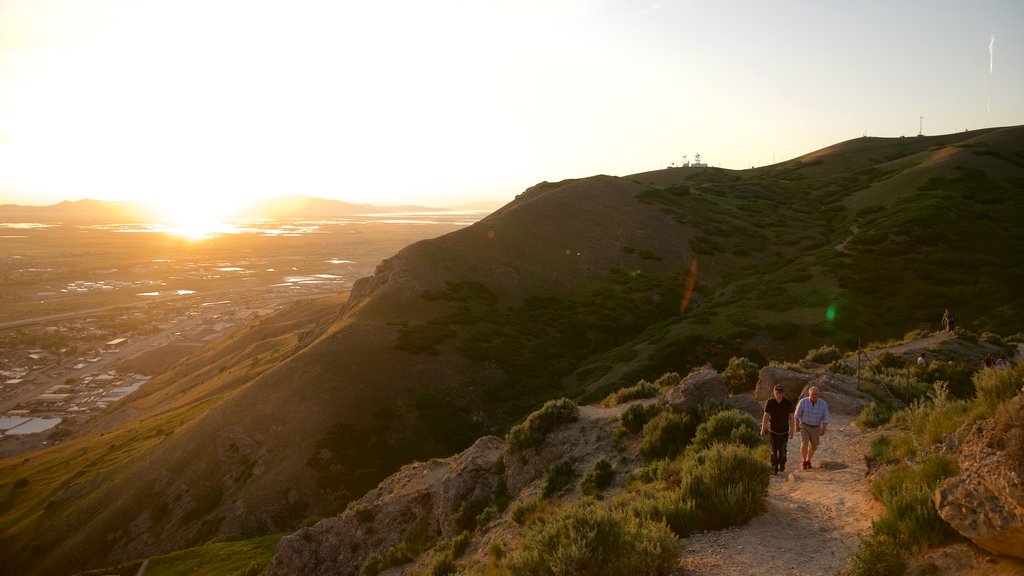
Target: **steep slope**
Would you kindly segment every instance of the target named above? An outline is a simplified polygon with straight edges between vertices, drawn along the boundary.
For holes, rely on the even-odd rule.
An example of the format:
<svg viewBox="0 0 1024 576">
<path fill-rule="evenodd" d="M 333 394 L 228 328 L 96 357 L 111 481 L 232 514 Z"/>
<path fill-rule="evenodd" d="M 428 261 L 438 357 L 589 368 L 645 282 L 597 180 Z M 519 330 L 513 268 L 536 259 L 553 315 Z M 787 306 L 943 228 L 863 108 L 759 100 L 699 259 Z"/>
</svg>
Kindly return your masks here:
<svg viewBox="0 0 1024 576">
<path fill-rule="evenodd" d="M 147 416 L 23 463 L 3 462 L 0 471 L 12 483 L 32 469 L 32 499 L 9 497 L 4 508 L 25 513 L 0 533 L 0 560 L 17 566 L 37 557 L 36 574 L 91 566 L 183 547 L 220 534 L 259 534 L 296 527 L 304 518 L 330 515 L 406 462 L 455 453 L 486 433 L 499 433 L 551 397 L 597 397 L 618 387 L 710 362 L 720 367 L 736 354 L 759 360 L 792 357 L 828 342 L 855 349 L 858 339 L 882 339 L 936 323 L 944 307 L 956 309 L 965 328 L 1008 332 L 1024 308 L 1024 270 L 1000 259 L 1024 250 L 1024 127 L 927 138 L 854 140 L 794 161 L 749 171 L 678 168 L 620 178 L 604 176 L 533 186 L 508 205 L 468 228 L 406 247 L 357 284 L 344 308 L 327 311 L 302 335 L 288 336 L 262 355 L 259 370 L 245 376 L 240 366 L 224 364 L 224 375 L 199 366 L 182 379 L 139 391 L 170 411 L 142 410 Z M 951 213 L 960 215 L 954 227 L 938 224 Z"/>
</svg>

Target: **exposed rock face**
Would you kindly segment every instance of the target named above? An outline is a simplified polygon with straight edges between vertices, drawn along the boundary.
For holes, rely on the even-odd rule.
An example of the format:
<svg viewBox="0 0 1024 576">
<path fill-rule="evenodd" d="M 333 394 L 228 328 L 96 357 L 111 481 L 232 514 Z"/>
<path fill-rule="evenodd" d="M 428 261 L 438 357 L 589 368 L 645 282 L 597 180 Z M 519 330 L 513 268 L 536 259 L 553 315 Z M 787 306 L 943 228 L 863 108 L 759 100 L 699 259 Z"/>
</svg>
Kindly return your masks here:
<svg viewBox="0 0 1024 576">
<path fill-rule="evenodd" d="M 1019 429 L 1024 420 L 1024 396 L 1019 395 L 1010 403 L 1011 419 L 1015 424 L 1010 430 L 998 430 L 994 419 L 970 425 L 958 433 L 954 449 L 958 456 L 961 474 L 949 479 L 935 491 L 934 502 L 940 516 L 955 529 L 980 547 L 992 553 L 1024 559 L 1024 463 Z"/>
<path fill-rule="evenodd" d="M 728 395 L 728 388 L 722 376 L 716 370 L 701 370 L 686 376 L 680 383 L 665 394 L 664 398 L 669 408 L 675 412 L 685 412 L 698 406 L 706 401 L 714 399 L 726 399 Z"/>
<path fill-rule="evenodd" d="M 389 549 L 410 552 L 404 545 L 416 541 L 423 549 L 410 551 L 416 558 L 404 560 L 380 572 L 394 576 L 427 573 L 431 548 L 444 539 L 456 536 L 472 527 L 481 511 L 501 498 L 517 503 L 539 496 L 545 482 L 545 470 L 560 460 L 569 460 L 580 473 L 590 470 L 598 459 L 606 459 L 615 471 L 613 485 L 621 489 L 644 461 L 636 450 L 621 450 L 621 441 L 615 434 L 624 405 L 609 408 L 582 406 L 579 421 L 561 424 L 547 433 L 541 445 L 511 454 L 506 453 L 506 441 L 492 436 L 482 438 L 465 451 L 451 458 L 409 465 L 392 475 L 337 516 L 326 519 L 283 538 L 268 569 L 267 576 L 356 576 L 373 555 L 386 556 Z M 488 521 L 487 534 L 477 546 L 486 553 L 486 544 L 494 535 L 516 529 L 507 511 Z M 579 499 L 579 484 L 574 482 L 564 493 L 565 497 Z"/>
<path fill-rule="evenodd" d="M 814 380 L 816 376 L 776 366 L 766 366 L 760 370 L 758 379 L 755 389 L 755 399 L 765 401 L 772 397 L 774 386 L 781 384 L 785 389 L 783 395 L 795 403 L 803 394 L 804 389 Z"/>
<path fill-rule="evenodd" d="M 366 494 L 339 516 L 326 519 L 283 538 L 268 569 L 268 576 L 297 575 L 325 576 L 334 575 L 358 575 L 362 566 L 372 553 L 382 551 L 403 541 L 414 531 L 419 530 L 430 540 L 451 537 L 458 532 L 456 521 L 460 509 L 465 504 L 490 501 L 503 474 L 496 463 L 502 457 L 505 441 L 489 435 L 480 439 L 467 450 L 452 458 L 408 465 Z"/>
</svg>

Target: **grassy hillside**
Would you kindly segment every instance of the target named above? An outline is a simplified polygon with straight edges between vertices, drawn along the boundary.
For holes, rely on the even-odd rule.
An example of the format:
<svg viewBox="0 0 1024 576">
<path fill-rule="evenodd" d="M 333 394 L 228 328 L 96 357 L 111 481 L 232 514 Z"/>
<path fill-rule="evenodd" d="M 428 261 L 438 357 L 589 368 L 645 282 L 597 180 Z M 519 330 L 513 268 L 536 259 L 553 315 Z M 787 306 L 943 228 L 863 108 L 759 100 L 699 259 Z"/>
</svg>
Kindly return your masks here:
<svg viewBox="0 0 1024 576">
<path fill-rule="evenodd" d="M 721 370 L 733 355 L 757 360 L 794 358 L 828 343 L 850 352 L 862 341 L 882 340 L 920 328 L 937 328 L 944 307 L 952 309 L 969 330 L 1015 333 L 1024 307 L 1024 269 L 1017 262 L 1024 238 L 1024 127 L 931 137 L 852 140 L 779 165 L 743 171 L 675 168 L 620 178 L 606 176 L 537 185 L 471 227 L 409 246 L 381 264 L 374 276 L 358 282 L 347 305 L 312 304 L 263 321 L 224 346 L 183 362 L 170 376 L 145 386 L 127 407 L 96 428 L 94 434 L 27 459 L 0 463 L 0 565 L 25 565 L 26 558 L 41 558 L 36 573 L 101 565 L 195 545 L 224 534 L 251 536 L 292 529 L 305 519 L 337 513 L 350 500 L 408 461 L 455 453 L 484 433 L 499 433 L 552 397 L 594 398 L 619 387 L 711 362 Z"/>
</svg>

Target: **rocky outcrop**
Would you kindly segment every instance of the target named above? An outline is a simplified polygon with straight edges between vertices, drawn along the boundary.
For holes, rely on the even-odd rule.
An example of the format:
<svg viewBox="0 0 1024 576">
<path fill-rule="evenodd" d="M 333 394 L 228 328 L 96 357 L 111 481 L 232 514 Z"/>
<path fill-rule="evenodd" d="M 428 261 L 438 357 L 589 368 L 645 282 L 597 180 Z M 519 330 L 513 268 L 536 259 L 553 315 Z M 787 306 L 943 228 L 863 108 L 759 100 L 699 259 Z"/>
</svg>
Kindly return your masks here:
<svg viewBox="0 0 1024 576">
<path fill-rule="evenodd" d="M 948 479 L 935 491 L 934 502 L 939 515 L 955 529 L 980 547 L 992 553 L 1024 559 L 1024 463 L 1021 458 L 1024 454 L 1020 430 L 1024 422 L 1024 396 L 1019 395 L 1009 403 L 1010 411 L 998 419 L 1004 423 L 1002 427 L 994 420 L 987 420 L 969 425 L 957 434 L 953 451 L 957 454 L 961 472 L 958 476 Z"/>
<path fill-rule="evenodd" d="M 771 397 L 773 388 L 780 383 L 784 388 L 784 395 L 795 403 L 807 393 L 807 389 L 813 386 L 818 387 L 822 397 L 827 403 L 831 412 L 857 415 L 872 398 L 858 389 L 858 380 L 853 377 L 834 373 L 824 368 L 818 368 L 814 373 L 806 373 L 776 366 L 768 366 L 761 369 L 755 391 L 754 398 L 763 401 Z"/>
<path fill-rule="evenodd" d="M 728 396 L 728 388 L 722 376 L 715 370 L 706 369 L 694 372 L 683 378 L 681 382 L 665 394 L 665 402 L 673 412 L 686 412 L 697 407 L 708 400 L 719 399 L 725 400 Z"/>
<path fill-rule="evenodd" d="M 755 399 L 765 401 L 772 396 L 772 392 L 775 386 L 780 384 L 785 388 L 784 395 L 795 403 L 803 394 L 806 387 L 815 379 L 814 375 L 776 366 L 766 366 L 760 370 L 758 379 L 755 389 Z"/>
</svg>

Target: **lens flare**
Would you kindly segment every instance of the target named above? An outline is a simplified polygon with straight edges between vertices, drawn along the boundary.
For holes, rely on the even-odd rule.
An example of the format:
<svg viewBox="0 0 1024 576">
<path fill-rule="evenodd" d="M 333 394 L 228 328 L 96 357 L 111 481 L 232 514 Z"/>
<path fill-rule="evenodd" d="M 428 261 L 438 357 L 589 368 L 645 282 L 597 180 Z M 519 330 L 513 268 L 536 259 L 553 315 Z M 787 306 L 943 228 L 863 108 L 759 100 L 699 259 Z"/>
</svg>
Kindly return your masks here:
<svg viewBox="0 0 1024 576">
<path fill-rule="evenodd" d="M 830 305 L 826 312 L 826 318 L 828 322 L 833 322 L 835 318 L 836 312 L 835 305 Z"/>
<path fill-rule="evenodd" d="M 684 313 L 688 306 L 690 300 L 697 280 L 698 261 L 695 257 L 690 268 L 689 275 L 686 282 L 683 299 L 681 303 L 680 312 L 680 316 Z"/>
</svg>

